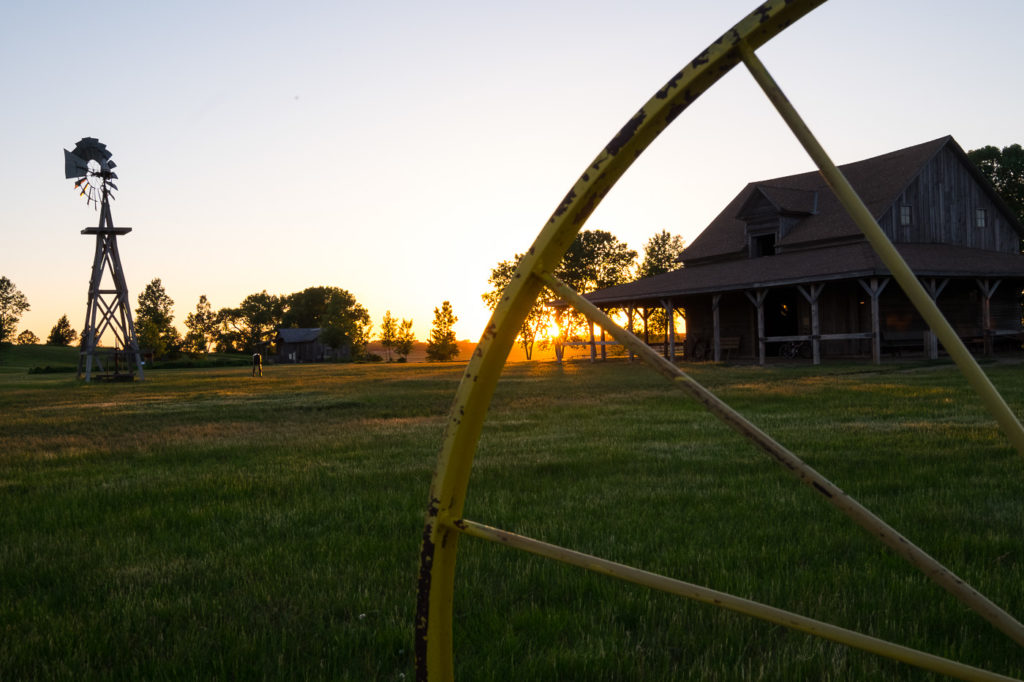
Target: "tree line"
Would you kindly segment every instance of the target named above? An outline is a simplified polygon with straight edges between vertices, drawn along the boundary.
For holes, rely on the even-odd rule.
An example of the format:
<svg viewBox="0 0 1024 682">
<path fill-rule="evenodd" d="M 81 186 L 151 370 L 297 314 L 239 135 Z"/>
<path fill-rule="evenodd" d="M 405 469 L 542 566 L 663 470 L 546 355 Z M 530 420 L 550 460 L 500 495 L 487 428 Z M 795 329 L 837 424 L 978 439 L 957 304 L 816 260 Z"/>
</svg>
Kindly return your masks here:
<svg viewBox="0 0 1024 682">
<path fill-rule="evenodd" d="M 349 291 L 333 286 L 313 286 L 288 295 L 272 295 L 265 290 L 246 296 L 237 307 L 227 307 L 214 311 L 206 295 L 201 295 L 194 309 L 184 319 L 185 335 L 180 333 L 174 324 L 174 301 L 167 292 L 160 278 L 154 278 L 138 296 L 133 324 L 140 349 L 159 359 L 186 354 L 264 352 L 278 328 L 320 328 L 320 341 L 333 348 L 349 348 L 352 359 L 365 359 L 373 325 L 368 312 Z M 0 276 L 0 343 L 38 344 L 41 339 L 28 329 L 14 336 L 20 317 L 31 308 L 27 298 L 7 276 Z M 435 311 L 434 323 L 426 347 L 428 360 L 448 361 L 457 357 L 458 349 L 453 327 L 457 319 L 449 302 L 445 301 Z M 401 362 L 410 354 L 416 341 L 412 319 L 396 320 L 388 309 L 382 322 L 381 342 L 390 362 L 392 351 Z M 84 343 L 86 333 L 78 334 L 64 313 L 52 327 L 46 345 L 69 346 L 79 340 Z"/>
</svg>

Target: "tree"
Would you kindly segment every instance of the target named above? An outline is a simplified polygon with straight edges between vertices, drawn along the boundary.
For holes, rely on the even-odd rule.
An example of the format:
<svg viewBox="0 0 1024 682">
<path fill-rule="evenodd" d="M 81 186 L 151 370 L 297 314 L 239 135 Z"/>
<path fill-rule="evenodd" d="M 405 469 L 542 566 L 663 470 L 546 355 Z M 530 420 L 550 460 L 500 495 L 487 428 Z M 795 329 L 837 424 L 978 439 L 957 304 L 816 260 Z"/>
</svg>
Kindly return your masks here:
<svg viewBox="0 0 1024 682">
<path fill-rule="evenodd" d="M 567 252 L 561 264 L 556 270 L 556 276 L 581 294 L 623 283 L 632 280 L 637 253 L 610 233 L 602 230 L 587 230 L 579 233 Z"/>
<path fill-rule="evenodd" d="M 991 182 L 1000 197 L 1014 213 L 1018 220 L 1024 224 L 1024 149 L 1018 143 L 1000 149 L 991 145 L 967 152 L 967 156 Z"/>
<path fill-rule="evenodd" d="M 386 353 L 388 362 L 391 362 L 391 350 L 395 347 L 396 343 L 398 328 L 398 322 L 395 318 L 391 316 L 390 310 L 387 310 L 382 321 L 381 334 L 380 342 Z"/>
<path fill-rule="evenodd" d="M 281 326 L 285 307 L 285 297 L 271 295 L 264 291 L 248 295 L 237 308 L 221 308 L 216 315 L 217 330 L 216 349 L 222 352 L 240 352 L 253 353 L 260 349 L 264 340 L 272 331 Z"/>
<path fill-rule="evenodd" d="M 40 340 L 31 330 L 24 330 L 17 336 L 17 343 L 20 345 L 29 345 L 38 344 Z"/>
<path fill-rule="evenodd" d="M 449 301 L 443 301 L 441 308 L 434 309 L 434 319 L 426 349 L 427 360 L 439 362 L 446 362 L 454 359 L 458 354 L 458 348 L 453 327 L 458 319 L 454 314 Z"/>
<path fill-rule="evenodd" d="M 516 340 L 522 347 L 527 360 L 531 359 L 534 345 L 537 338 L 542 335 L 549 326 L 552 320 L 552 315 L 550 307 L 550 297 L 545 289 L 541 291 L 520 327 Z M 516 254 L 515 259 L 500 261 L 491 271 L 488 283 L 492 288 L 481 296 L 490 311 L 494 311 L 501 299 L 505 289 L 512 280 L 519 262 L 523 254 Z"/>
<path fill-rule="evenodd" d="M 395 350 L 403 363 L 411 352 L 416 339 L 413 329 L 413 319 L 407 320 L 403 318 L 398 328 L 395 341 Z"/>
<path fill-rule="evenodd" d="M 284 308 L 281 320 L 281 326 L 301 328 L 318 328 L 322 326 L 332 298 L 338 294 L 352 296 L 338 287 L 314 286 L 283 297 Z"/>
<path fill-rule="evenodd" d="M 66 314 L 61 316 L 57 322 L 51 330 L 47 341 L 47 345 L 62 346 L 70 346 L 77 338 L 77 333 L 71 326 Z"/>
<path fill-rule="evenodd" d="M 566 253 L 565 257 L 554 274 L 581 294 L 627 282 L 633 278 L 637 253 L 610 233 L 599 230 L 580 232 Z M 586 319 L 570 307 L 555 308 L 555 318 L 563 339 L 575 338 Z"/>
<path fill-rule="evenodd" d="M 5 276 L 0 276 L 0 343 L 8 342 L 12 336 L 23 313 L 30 308 L 29 302 L 22 292 L 16 287 L 10 279 Z"/>
<path fill-rule="evenodd" d="M 350 292 L 332 287 L 332 293 L 324 317 L 321 322 L 321 340 L 332 348 L 339 349 L 349 346 L 353 360 L 360 357 L 364 354 L 372 326 L 369 314 L 363 306 L 359 304 Z"/>
<path fill-rule="evenodd" d="M 184 346 L 186 351 L 198 353 L 206 353 L 214 339 L 217 329 L 217 319 L 206 296 L 201 294 L 195 312 L 187 315 L 185 325 L 188 330 L 184 340 Z"/>
<path fill-rule="evenodd" d="M 181 344 L 179 334 L 172 324 L 174 302 L 165 291 L 160 278 L 154 278 L 137 297 L 135 328 L 140 348 L 152 350 L 154 358 L 161 358 L 170 352 L 177 351 Z"/>
<path fill-rule="evenodd" d="M 644 248 L 644 258 L 639 269 L 638 276 L 642 278 L 667 273 L 682 266 L 677 259 L 686 244 L 680 236 L 670 234 L 666 229 L 650 237 Z"/>
</svg>

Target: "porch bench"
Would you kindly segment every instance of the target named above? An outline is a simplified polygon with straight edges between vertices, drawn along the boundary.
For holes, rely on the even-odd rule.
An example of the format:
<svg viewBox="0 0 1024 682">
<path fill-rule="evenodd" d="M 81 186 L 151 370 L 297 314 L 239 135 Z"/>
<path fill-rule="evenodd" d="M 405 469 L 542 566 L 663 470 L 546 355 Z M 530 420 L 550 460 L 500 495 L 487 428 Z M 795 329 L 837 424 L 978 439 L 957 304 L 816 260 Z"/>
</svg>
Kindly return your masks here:
<svg viewBox="0 0 1024 682">
<path fill-rule="evenodd" d="M 882 352 L 888 352 L 894 355 L 899 356 L 904 350 L 911 351 L 924 351 L 924 346 L 923 331 L 897 332 L 881 332 L 881 348 Z"/>
<path fill-rule="evenodd" d="M 728 337 L 720 337 L 720 349 L 724 354 L 727 360 L 731 351 L 739 351 L 742 337 L 740 336 L 732 336 Z"/>
</svg>

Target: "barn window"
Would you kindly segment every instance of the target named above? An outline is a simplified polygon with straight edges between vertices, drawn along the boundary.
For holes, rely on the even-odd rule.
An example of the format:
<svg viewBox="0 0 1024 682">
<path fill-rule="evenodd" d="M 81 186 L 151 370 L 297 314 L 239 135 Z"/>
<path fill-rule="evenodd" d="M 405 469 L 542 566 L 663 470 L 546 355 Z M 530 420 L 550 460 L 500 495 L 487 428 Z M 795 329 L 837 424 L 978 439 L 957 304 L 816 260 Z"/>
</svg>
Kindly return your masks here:
<svg viewBox="0 0 1024 682">
<path fill-rule="evenodd" d="M 986 227 L 987 219 L 987 213 L 986 209 L 976 209 L 975 216 L 975 228 L 982 228 Z"/>
<path fill-rule="evenodd" d="M 751 257 L 754 258 L 765 256 L 770 256 L 775 255 L 776 235 L 774 232 L 767 234 L 759 235 L 751 237 Z"/>
<path fill-rule="evenodd" d="M 907 226 L 912 224 L 912 209 L 911 205 L 905 204 L 900 206 L 900 226 Z"/>
</svg>

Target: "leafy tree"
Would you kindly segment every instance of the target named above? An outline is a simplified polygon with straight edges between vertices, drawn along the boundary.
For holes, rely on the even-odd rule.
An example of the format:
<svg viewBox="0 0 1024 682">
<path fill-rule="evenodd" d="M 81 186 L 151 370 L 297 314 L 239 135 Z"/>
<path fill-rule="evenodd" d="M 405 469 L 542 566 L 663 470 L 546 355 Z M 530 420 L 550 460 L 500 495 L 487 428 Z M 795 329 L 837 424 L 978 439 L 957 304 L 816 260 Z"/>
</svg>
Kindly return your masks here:
<svg viewBox="0 0 1024 682">
<path fill-rule="evenodd" d="M 260 349 L 266 337 L 281 324 L 285 307 L 285 298 L 269 294 L 264 290 L 259 293 L 249 294 L 237 308 L 224 308 L 218 311 L 216 317 L 218 329 L 216 347 L 220 352 L 241 352 L 252 353 Z"/>
<path fill-rule="evenodd" d="M 0 276 L 0 343 L 8 342 L 12 336 L 23 313 L 30 308 L 29 302 L 22 292 L 16 287 L 10 279 L 5 276 Z"/>
<path fill-rule="evenodd" d="M 554 274 L 581 294 L 627 282 L 633 279 L 636 263 L 637 253 L 609 232 L 596 230 L 580 232 L 566 253 L 565 257 Z M 555 311 L 556 323 L 564 339 L 576 338 L 586 319 L 570 307 L 557 307 Z"/>
<path fill-rule="evenodd" d="M 1000 149 L 991 145 L 967 152 L 967 156 L 992 183 L 997 193 L 1015 214 L 1018 220 L 1024 223 L 1024 149 L 1018 143 Z"/>
<path fill-rule="evenodd" d="M 206 353 L 216 334 L 217 328 L 217 319 L 206 296 L 201 294 L 195 312 L 187 315 L 185 325 L 188 330 L 184 340 L 185 351 L 198 353 Z"/>
<path fill-rule="evenodd" d="M 47 345 L 62 346 L 70 346 L 77 338 L 77 333 L 71 326 L 66 314 L 61 316 L 57 322 L 51 330 L 47 341 Z"/>
<path fill-rule="evenodd" d="M 179 335 L 172 323 L 174 302 L 166 292 L 160 278 L 154 278 L 139 295 L 137 301 L 135 328 L 140 348 L 151 349 L 155 358 L 161 358 L 170 352 L 177 351 L 181 344 Z"/>
<path fill-rule="evenodd" d="M 637 253 L 609 232 L 598 230 L 579 232 L 555 274 L 567 284 L 581 294 L 627 282 L 632 280 Z"/>
<path fill-rule="evenodd" d="M 527 360 L 532 359 L 532 353 L 536 339 L 547 329 L 552 320 L 552 315 L 550 307 L 551 299 L 545 288 L 538 296 L 523 322 L 519 330 L 516 341 L 521 345 Z M 490 311 L 494 311 L 500 301 L 505 289 L 511 281 L 523 254 L 516 254 L 515 260 L 504 260 L 498 263 L 491 271 L 488 283 L 492 288 L 481 296 Z"/>
<path fill-rule="evenodd" d="M 333 292 L 330 298 L 324 317 L 321 321 L 321 341 L 338 350 L 349 345 L 353 359 L 363 356 L 369 339 L 372 323 L 369 314 L 363 306 L 359 304 L 350 292 L 332 287 Z"/>
<path fill-rule="evenodd" d="M 402 319 L 397 331 L 395 342 L 395 351 L 404 362 L 411 352 L 416 339 L 413 329 L 413 319 Z"/>
<path fill-rule="evenodd" d="M 315 286 L 283 297 L 284 308 L 281 320 L 281 326 L 301 328 L 317 328 L 322 327 L 333 297 L 337 295 L 352 296 L 347 292 L 337 287 Z"/>
<path fill-rule="evenodd" d="M 454 314 L 449 301 L 443 301 L 441 308 L 434 309 L 434 319 L 426 349 L 427 360 L 439 362 L 446 362 L 454 359 L 458 354 L 458 348 L 453 327 L 458 318 Z"/>
<path fill-rule="evenodd" d="M 638 273 L 639 277 L 647 277 L 669 272 L 682 266 L 677 259 L 684 247 L 684 241 L 680 236 L 670 234 L 666 229 L 650 237 L 644 248 L 644 258 Z M 661 307 L 649 311 L 646 319 L 645 332 L 666 333 L 668 329 L 666 311 Z"/>
<path fill-rule="evenodd" d="M 391 316 L 390 310 L 387 310 L 382 321 L 380 342 L 386 352 L 388 362 L 391 362 L 391 350 L 395 347 L 397 338 L 398 328 L 398 322 L 395 318 Z"/>
<path fill-rule="evenodd" d="M 670 234 L 666 229 L 650 237 L 644 248 L 644 258 L 640 266 L 638 274 L 640 278 L 666 273 L 681 267 L 681 263 L 676 260 L 686 244 L 680 236 Z"/>
<path fill-rule="evenodd" d="M 31 330 L 24 330 L 17 336 L 17 343 L 20 345 L 28 345 L 37 344 L 41 341 Z"/>
</svg>

